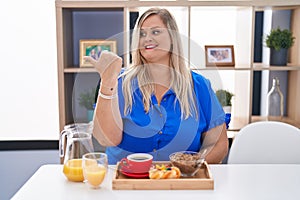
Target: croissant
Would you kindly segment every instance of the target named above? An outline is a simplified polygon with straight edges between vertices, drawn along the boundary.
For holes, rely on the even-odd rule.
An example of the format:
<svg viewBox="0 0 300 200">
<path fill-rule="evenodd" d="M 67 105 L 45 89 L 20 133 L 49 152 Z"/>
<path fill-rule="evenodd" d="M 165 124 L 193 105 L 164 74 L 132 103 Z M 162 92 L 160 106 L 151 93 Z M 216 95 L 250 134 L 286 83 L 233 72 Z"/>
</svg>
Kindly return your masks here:
<svg viewBox="0 0 300 200">
<path fill-rule="evenodd" d="M 149 178 L 152 179 L 168 179 L 179 178 L 181 174 L 179 168 L 172 166 L 167 166 L 163 164 L 164 165 L 156 165 L 149 170 Z"/>
</svg>

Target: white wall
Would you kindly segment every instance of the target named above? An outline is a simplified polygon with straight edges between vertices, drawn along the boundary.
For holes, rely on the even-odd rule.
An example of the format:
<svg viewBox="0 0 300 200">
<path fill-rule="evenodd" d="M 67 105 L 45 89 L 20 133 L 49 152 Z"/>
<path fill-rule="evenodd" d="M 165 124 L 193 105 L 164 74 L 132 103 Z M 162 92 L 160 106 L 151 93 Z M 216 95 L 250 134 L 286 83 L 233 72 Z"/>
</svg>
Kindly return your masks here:
<svg viewBox="0 0 300 200">
<path fill-rule="evenodd" d="M 1 62 L 0 67 L 0 131 L 0 141 L 13 140 L 57 140 L 59 135 L 58 91 L 57 74 L 56 47 L 55 0 L 13 0 L 11 1 L 2 1 L 0 11 L 0 23 L 1 27 L 0 36 L 1 40 L 0 57 Z M 41 165 L 49 163 L 59 163 L 59 159 L 58 150 L 41 150 L 37 151 L 0 151 L 0 200 L 10 199 L 13 195 L 29 178 Z"/>
<path fill-rule="evenodd" d="M 4 1 L 1 3 L 0 20 L 1 27 L 0 36 L 1 40 L 0 57 L 1 62 L 0 83 L 0 114 L 1 125 L 0 128 L 0 140 L 33 140 L 37 139 L 48 140 L 58 139 L 58 133 L 59 129 L 57 67 L 56 52 L 55 0 L 15 0 L 13 1 Z"/>
</svg>

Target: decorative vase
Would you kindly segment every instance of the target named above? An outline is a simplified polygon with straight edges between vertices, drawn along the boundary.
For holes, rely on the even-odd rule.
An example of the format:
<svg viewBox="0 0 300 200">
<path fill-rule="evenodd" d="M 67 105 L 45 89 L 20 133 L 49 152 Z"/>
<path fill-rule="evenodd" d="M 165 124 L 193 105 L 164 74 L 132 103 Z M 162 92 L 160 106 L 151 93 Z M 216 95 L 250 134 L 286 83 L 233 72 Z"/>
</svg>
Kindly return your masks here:
<svg viewBox="0 0 300 200">
<path fill-rule="evenodd" d="M 225 113 L 231 113 L 231 106 L 223 106 L 223 109 Z"/>
<path fill-rule="evenodd" d="M 87 118 L 88 122 L 93 121 L 94 111 L 95 110 L 87 110 Z"/>
<path fill-rule="evenodd" d="M 229 124 L 231 120 L 231 106 L 223 106 L 223 109 L 225 113 L 225 118 L 226 128 L 228 129 L 229 128 Z"/>
<path fill-rule="evenodd" d="M 270 65 L 277 66 L 286 66 L 287 64 L 287 57 L 288 49 L 284 48 L 283 48 L 279 50 L 278 51 L 272 48 L 271 47 L 270 58 Z"/>
</svg>

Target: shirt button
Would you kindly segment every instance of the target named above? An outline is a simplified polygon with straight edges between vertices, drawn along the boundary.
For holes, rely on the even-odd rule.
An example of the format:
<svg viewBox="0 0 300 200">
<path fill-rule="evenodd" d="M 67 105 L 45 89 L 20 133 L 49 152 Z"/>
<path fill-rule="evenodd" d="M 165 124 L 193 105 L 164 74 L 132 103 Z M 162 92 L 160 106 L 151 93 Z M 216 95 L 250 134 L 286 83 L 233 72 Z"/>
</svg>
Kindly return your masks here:
<svg viewBox="0 0 300 200">
<path fill-rule="evenodd" d="M 159 130 L 159 134 L 162 134 L 164 132 L 160 131 Z"/>
<path fill-rule="evenodd" d="M 156 152 L 156 149 L 153 149 L 153 152 Z"/>
<path fill-rule="evenodd" d="M 163 116 L 160 112 L 159 116 L 162 117 Z"/>
<path fill-rule="evenodd" d="M 166 101 L 166 98 L 164 98 L 163 101 Z"/>
</svg>

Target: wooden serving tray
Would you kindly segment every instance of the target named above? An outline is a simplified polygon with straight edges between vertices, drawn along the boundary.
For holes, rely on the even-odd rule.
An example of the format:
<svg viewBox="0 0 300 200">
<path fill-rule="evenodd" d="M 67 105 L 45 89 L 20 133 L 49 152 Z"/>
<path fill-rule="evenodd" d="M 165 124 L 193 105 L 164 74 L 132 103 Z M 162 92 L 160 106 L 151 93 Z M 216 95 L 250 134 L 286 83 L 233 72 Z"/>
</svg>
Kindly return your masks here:
<svg viewBox="0 0 300 200">
<path fill-rule="evenodd" d="M 140 178 L 136 179 L 123 175 L 119 170 L 119 162 L 113 176 L 112 185 L 112 190 L 214 190 L 214 182 L 208 165 L 205 161 L 201 168 L 194 177 L 187 178 L 171 179 L 158 179 Z M 168 164 L 168 162 L 155 162 L 152 164 Z"/>
</svg>

